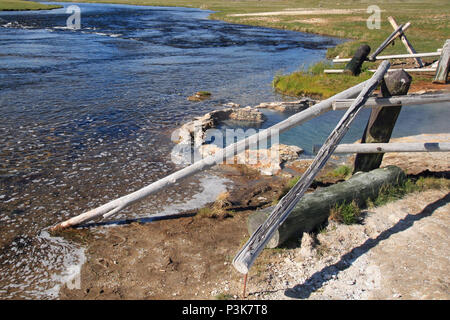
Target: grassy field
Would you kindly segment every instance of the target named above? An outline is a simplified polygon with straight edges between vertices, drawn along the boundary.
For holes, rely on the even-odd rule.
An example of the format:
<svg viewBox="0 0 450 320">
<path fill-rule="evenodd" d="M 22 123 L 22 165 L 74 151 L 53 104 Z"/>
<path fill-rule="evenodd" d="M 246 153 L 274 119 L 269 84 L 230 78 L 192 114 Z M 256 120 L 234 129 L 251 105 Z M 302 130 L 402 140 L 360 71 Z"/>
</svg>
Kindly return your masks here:
<svg viewBox="0 0 450 320">
<path fill-rule="evenodd" d="M 393 30 L 386 17 L 393 16 L 399 24 L 410 21 L 412 25 L 406 32 L 410 41 L 414 46 L 417 52 L 430 52 L 442 47 L 446 39 L 450 37 L 450 2 L 445 0 L 402 0 L 382 1 L 376 0 L 368 2 L 349 0 L 336 1 L 328 0 L 317 1 L 311 0 L 237 0 L 233 1 L 201 0 L 83 0 L 77 2 L 114 3 L 145 5 L 191 7 L 212 10 L 211 19 L 217 19 L 233 23 L 252 25 L 306 32 L 345 38 L 350 40 L 328 50 L 327 57 L 350 57 L 359 46 L 364 43 L 369 44 L 374 51 Z M 293 95 L 309 95 L 326 97 L 351 86 L 356 82 L 365 80 L 369 75 L 363 74 L 357 78 L 339 75 L 327 75 L 301 70 L 295 74 L 277 77 L 274 82 L 274 87 L 281 92 Z M 377 5 L 381 10 L 381 29 L 368 29 L 367 20 L 371 14 L 366 12 L 369 5 Z M 394 46 L 387 47 L 382 54 L 406 53 L 405 47 L 400 41 L 396 41 Z M 6 3 L 22 3 L 26 1 L 0 0 L 0 8 Z M 307 9 L 329 10 L 320 12 L 316 11 L 304 14 Z M 321 65 L 312 67 L 318 71 Z M 337 9 L 341 12 L 333 12 L 332 9 Z"/>
<path fill-rule="evenodd" d="M 52 9 L 59 8 L 62 6 L 52 5 L 47 5 L 36 2 L 20 0 L 0 0 L 0 11 L 12 11 L 33 10 L 47 10 Z"/>
</svg>

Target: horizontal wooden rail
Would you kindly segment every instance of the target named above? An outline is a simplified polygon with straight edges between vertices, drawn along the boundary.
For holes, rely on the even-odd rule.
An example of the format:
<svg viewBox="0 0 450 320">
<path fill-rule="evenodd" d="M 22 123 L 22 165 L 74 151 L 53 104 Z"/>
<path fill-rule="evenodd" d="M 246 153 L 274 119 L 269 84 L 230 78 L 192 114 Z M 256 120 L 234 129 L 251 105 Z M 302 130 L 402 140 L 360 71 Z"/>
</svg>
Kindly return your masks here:
<svg viewBox="0 0 450 320">
<path fill-rule="evenodd" d="M 415 105 L 430 104 L 437 103 L 450 102 L 450 93 L 445 93 L 441 94 L 435 94 L 413 95 L 397 96 L 385 98 L 369 98 L 364 106 L 365 108 L 382 107 L 396 106 L 403 105 Z M 349 108 L 352 103 L 355 99 L 345 99 L 341 100 L 337 100 L 332 103 L 333 110 L 340 110 Z"/>
<path fill-rule="evenodd" d="M 428 52 L 430 53 L 425 53 L 407 54 L 387 55 L 383 56 L 379 56 L 375 57 L 375 60 L 379 60 L 398 59 L 417 58 L 424 57 L 439 57 L 441 54 L 441 52 Z M 351 58 L 336 58 L 332 60 L 335 63 L 342 63 L 351 61 Z"/>
<path fill-rule="evenodd" d="M 403 152 L 450 152 L 450 142 L 427 142 L 425 143 L 419 142 L 417 143 L 365 143 L 345 144 L 341 144 L 336 147 L 334 154 L 366 153 L 380 153 Z M 315 145 L 313 148 L 313 152 L 316 153 L 320 150 L 321 145 Z"/>
<path fill-rule="evenodd" d="M 402 69 L 406 72 L 436 72 L 436 68 L 408 68 L 406 69 Z M 345 70 L 343 69 L 326 69 L 325 68 L 324 73 L 329 74 L 341 74 L 345 73 Z M 367 71 L 372 72 L 376 72 L 376 69 L 370 69 Z M 391 69 L 387 71 L 390 72 L 400 69 Z"/>
</svg>

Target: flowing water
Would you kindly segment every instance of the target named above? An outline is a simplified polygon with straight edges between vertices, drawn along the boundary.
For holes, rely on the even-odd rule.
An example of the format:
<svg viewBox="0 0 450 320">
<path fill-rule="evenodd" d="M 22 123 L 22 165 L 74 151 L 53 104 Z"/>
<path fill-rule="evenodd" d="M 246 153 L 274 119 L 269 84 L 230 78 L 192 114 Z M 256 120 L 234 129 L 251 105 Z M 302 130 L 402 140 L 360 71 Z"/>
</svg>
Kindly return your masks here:
<svg viewBox="0 0 450 320">
<path fill-rule="evenodd" d="M 336 39 L 312 35 L 230 24 L 206 19 L 210 12 L 196 9 L 143 7 L 120 5 L 77 4 L 81 10 L 81 30 L 69 30 L 66 26 L 68 4 L 63 2 L 64 8 L 48 11 L 0 13 L 0 245 L 0 298 L 56 298 L 61 282 L 73 280 L 85 258 L 83 248 L 61 238 L 51 237 L 46 230 L 49 226 L 149 184 L 176 169 L 169 159 L 173 145 L 169 139 L 171 131 L 182 123 L 231 101 L 246 105 L 279 99 L 271 90 L 270 83 L 276 72 L 289 72 L 323 58 L 326 48 L 337 43 Z M 226 189 L 227 181 L 207 171 L 120 213 L 115 219 L 145 217 L 157 213 L 174 213 L 204 205 Z M 185 99 L 198 90 L 209 90 L 214 96 L 206 102 L 190 102 Z"/>
<path fill-rule="evenodd" d="M 77 4 L 81 9 L 81 30 L 71 30 L 66 27 L 68 3 L 61 3 L 65 8 L 48 11 L 22 12 L 0 12 L 0 298 L 56 298 L 61 283 L 75 279 L 85 258 L 84 249 L 61 238 L 51 237 L 46 230 L 51 225 L 138 189 L 176 170 L 170 159 L 171 143 L 169 134 L 182 123 L 229 102 L 251 105 L 284 99 L 271 90 L 271 81 L 277 73 L 291 72 L 324 58 L 326 48 L 336 45 L 340 40 L 315 35 L 232 24 L 206 19 L 210 12 L 195 9 L 96 4 Z M 188 179 L 126 210 L 114 219 L 145 217 L 158 213 L 173 213 L 202 206 L 224 191 L 228 182 L 209 171 Z M 282 135 L 281 142 L 297 144 L 308 150 L 315 143 L 321 143 L 342 114 L 330 113 Z M 431 117 L 428 129 L 438 131 L 449 111 L 419 107 L 416 128 L 428 125 L 422 120 Z M 212 91 L 212 98 L 202 102 L 186 101 L 188 96 L 199 90 Z M 348 135 L 350 142 L 360 137 L 367 112 Z M 265 127 L 287 116 L 275 112 L 265 111 L 269 117 Z M 408 126 L 403 126 L 402 135 L 413 129 Z"/>
</svg>

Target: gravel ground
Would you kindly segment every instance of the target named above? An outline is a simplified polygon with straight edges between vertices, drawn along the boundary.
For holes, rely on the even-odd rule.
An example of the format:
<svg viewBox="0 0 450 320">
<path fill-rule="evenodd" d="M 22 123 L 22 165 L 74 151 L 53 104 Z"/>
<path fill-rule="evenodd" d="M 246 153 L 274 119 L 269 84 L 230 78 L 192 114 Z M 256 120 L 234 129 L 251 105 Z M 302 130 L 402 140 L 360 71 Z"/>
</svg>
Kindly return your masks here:
<svg viewBox="0 0 450 320">
<path fill-rule="evenodd" d="M 251 277 L 248 286 L 248 299 L 354 299 L 449 299 L 450 250 L 448 246 L 450 231 L 450 190 L 429 190 L 424 192 L 411 194 L 402 199 L 365 212 L 363 224 L 347 225 L 331 223 L 315 237 L 304 233 L 300 248 L 282 250 L 267 261 L 266 269 L 261 272 L 262 276 Z"/>
</svg>

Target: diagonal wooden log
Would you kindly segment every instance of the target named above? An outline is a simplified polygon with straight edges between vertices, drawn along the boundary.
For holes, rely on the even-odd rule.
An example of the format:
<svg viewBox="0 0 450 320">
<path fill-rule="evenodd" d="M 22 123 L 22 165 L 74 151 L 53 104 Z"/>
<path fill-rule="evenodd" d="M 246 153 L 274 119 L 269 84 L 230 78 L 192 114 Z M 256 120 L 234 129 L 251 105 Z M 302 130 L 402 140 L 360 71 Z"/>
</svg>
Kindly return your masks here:
<svg viewBox="0 0 450 320">
<path fill-rule="evenodd" d="M 367 82 L 366 81 L 359 84 L 339 93 L 334 96 L 322 101 L 315 105 L 303 111 L 298 113 L 279 123 L 269 128 L 229 146 L 226 148 L 217 152 L 214 156 L 210 156 L 171 174 L 162 179 L 155 182 L 130 194 L 109 202 L 99 207 L 86 212 L 67 220 L 52 227 L 51 230 L 56 230 L 63 229 L 81 224 L 100 217 L 110 217 L 126 207 L 183 179 L 222 162 L 223 164 L 224 159 L 229 159 L 253 145 L 268 138 L 274 133 L 278 134 L 332 110 L 332 102 L 335 100 L 352 98 L 358 95 Z"/>
<path fill-rule="evenodd" d="M 247 242 L 237 254 L 233 260 L 233 264 L 236 269 L 243 274 L 247 273 L 257 257 L 278 228 L 286 219 L 295 206 L 303 196 L 315 177 L 328 160 L 336 147 L 348 130 L 351 124 L 371 94 L 382 80 L 390 65 L 389 61 L 383 61 L 380 65 L 377 72 L 366 83 L 363 89 L 335 128 L 327 139 L 315 158 L 313 162 L 297 183 L 281 200 L 277 205 L 266 221 L 255 231 Z"/>
<path fill-rule="evenodd" d="M 439 60 L 438 66 L 436 70 L 435 77 L 433 81 L 435 83 L 439 83 L 446 84 L 450 67 L 450 39 L 448 39 L 445 44 L 443 48 L 441 56 Z"/>
<path fill-rule="evenodd" d="M 400 37 L 401 40 L 405 46 L 407 50 L 410 54 L 416 54 L 416 51 L 408 40 L 405 34 L 404 35 L 403 31 Z M 398 25 L 393 17 L 389 16 L 388 19 L 388 20 L 394 29 L 398 29 Z M 420 57 L 415 57 L 414 59 L 417 66 L 421 68 L 424 66 L 424 65 Z"/>
<path fill-rule="evenodd" d="M 376 56 L 377 56 L 391 43 L 398 37 L 404 33 L 409 27 L 411 25 L 409 21 L 408 23 L 400 25 L 393 33 L 389 35 L 383 43 L 370 55 L 368 59 L 371 61 L 375 61 Z"/>
</svg>

